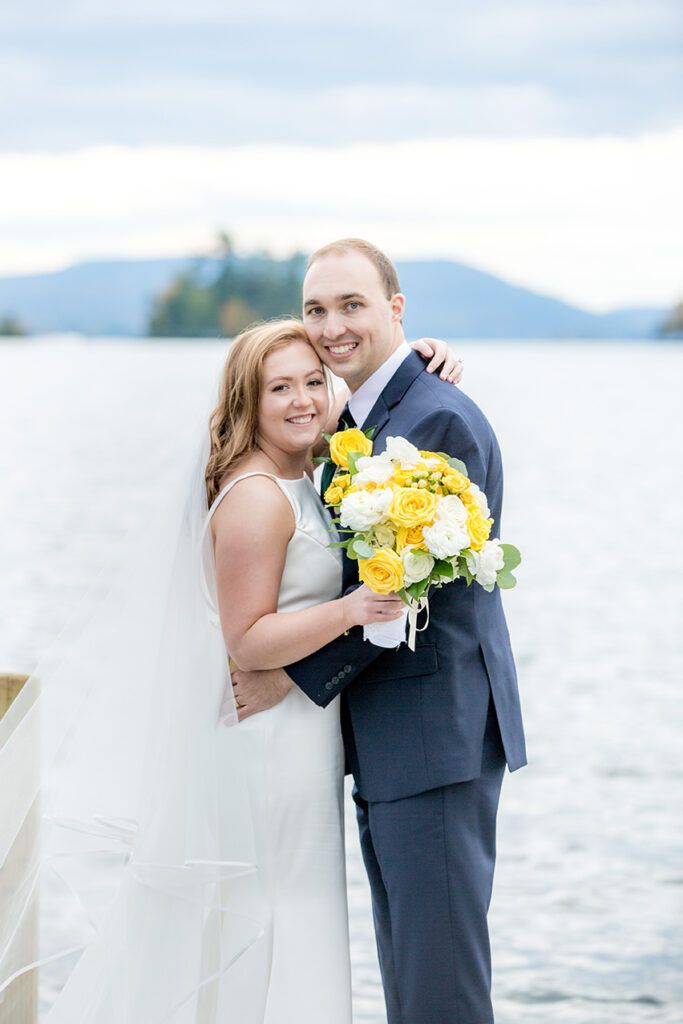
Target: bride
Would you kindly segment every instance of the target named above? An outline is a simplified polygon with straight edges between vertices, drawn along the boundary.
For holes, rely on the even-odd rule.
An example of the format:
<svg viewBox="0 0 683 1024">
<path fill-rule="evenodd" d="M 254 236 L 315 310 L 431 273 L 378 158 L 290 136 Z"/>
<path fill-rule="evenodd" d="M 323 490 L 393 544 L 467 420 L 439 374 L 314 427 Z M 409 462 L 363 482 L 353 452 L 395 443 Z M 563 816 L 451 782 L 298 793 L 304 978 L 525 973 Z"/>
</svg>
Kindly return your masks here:
<svg viewBox="0 0 683 1024">
<path fill-rule="evenodd" d="M 337 706 L 319 709 L 295 686 L 277 707 L 244 719 L 234 704 L 227 652 L 242 669 L 279 667 L 314 651 L 355 624 L 391 620 L 403 612 L 399 598 L 372 594 L 365 586 L 340 599 L 341 561 L 329 544 L 329 523 L 311 479 L 312 455 L 324 430 L 334 431 L 342 401 L 329 408 L 327 377 L 298 320 L 284 320 L 248 329 L 232 344 L 223 373 L 221 393 L 184 502 L 171 502 L 114 590 L 82 631 L 38 671 L 43 686 L 30 711 L 43 719 L 43 846 L 15 895 L 17 927 L 35 912 L 38 888 L 48 923 L 37 954 L 0 945 L 0 1002 L 13 981 L 41 968 L 47 1024 L 351 1024 L 351 997 L 342 818 L 343 752 Z M 449 352 L 442 342 L 415 344 L 437 366 Z M 450 355 L 441 375 L 460 379 Z"/>
<path fill-rule="evenodd" d="M 226 363 L 219 405 L 211 419 L 212 448 L 207 470 L 207 486 L 215 548 L 216 587 L 223 638 L 234 661 L 244 669 L 273 668 L 308 655 L 353 626 L 400 617 L 404 606 L 399 597 L 377 595 L 364 586 L 340 599 L 342 564 L 338 549 L 330 549 L 328 519 L 307 471 L 312 450 L 327 425 L 329 409 L 325 373 L 300 323 L 293 321 L 260 326 L 236 339 Z M 233 972 L 223 990 L 227 1019 L 238 1005 L 240 1023 L 294 1021 L 298 1024 L 349 1024 L 351 1016 L 342 806 L 343 755 L 338 704 L 322 711 L 295 687 L 276 707 L 244 720 L 240 727 L 252 816 L 264 938 L 246 953 L 239 971 Z"/>
</svg>

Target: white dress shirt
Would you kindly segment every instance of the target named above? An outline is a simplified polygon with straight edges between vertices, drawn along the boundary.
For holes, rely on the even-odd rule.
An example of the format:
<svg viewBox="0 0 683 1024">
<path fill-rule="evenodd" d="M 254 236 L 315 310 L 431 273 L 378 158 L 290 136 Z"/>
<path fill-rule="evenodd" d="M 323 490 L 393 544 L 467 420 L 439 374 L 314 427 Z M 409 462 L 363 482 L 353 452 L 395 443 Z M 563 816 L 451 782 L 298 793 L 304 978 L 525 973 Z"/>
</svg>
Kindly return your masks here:
<svg viewBox="0 0 683 1024">
<path fill-rule="evenodd" d="M 358 426 L 362 428 L 377 399 L 396 371 L 412 350 L 405 339 L 401 344 L 375 372 L 355 391 L 351 395 L 348 401 L 349 410 Z"/>
</svg>

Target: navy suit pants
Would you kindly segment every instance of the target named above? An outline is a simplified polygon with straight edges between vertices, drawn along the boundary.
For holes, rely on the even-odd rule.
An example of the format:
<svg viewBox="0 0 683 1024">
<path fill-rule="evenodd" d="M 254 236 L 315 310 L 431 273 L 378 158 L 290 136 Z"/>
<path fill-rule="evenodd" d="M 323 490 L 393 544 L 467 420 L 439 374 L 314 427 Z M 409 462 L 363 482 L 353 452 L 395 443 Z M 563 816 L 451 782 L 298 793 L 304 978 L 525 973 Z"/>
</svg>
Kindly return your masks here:
<svg viewBox="0 0 683 1024">
<path fill-rule="evenodd" d="M 505 763 L 496 716 L 491 701 L 480 777 L 389 802 L 367 802 L 355 793 L 362 852 L 371 887 L 375 928 L 389 1024 L 492 1024 L 490 951 L 487 920 L 494 873 L 496 816 Z"/>
</svg>

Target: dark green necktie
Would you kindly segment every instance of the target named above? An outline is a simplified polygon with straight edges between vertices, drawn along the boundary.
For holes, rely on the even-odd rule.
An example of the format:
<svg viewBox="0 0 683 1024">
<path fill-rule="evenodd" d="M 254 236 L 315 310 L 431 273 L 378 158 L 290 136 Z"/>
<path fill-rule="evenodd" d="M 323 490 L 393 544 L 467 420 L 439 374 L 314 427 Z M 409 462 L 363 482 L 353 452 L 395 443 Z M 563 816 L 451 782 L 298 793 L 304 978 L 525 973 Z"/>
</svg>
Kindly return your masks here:
<svg viewBox="0 0 683 1024">
<path fill-rule="evenodd" d="M 331 461 L 324 464 L 321 482 L 321 495 L 323 497 L 332 480 L 337 467 Z M 348 403 L 342 411 L 337 425 L 336 432 L 356 426 L 355 421 L 349 410 Z"/>
</svg>

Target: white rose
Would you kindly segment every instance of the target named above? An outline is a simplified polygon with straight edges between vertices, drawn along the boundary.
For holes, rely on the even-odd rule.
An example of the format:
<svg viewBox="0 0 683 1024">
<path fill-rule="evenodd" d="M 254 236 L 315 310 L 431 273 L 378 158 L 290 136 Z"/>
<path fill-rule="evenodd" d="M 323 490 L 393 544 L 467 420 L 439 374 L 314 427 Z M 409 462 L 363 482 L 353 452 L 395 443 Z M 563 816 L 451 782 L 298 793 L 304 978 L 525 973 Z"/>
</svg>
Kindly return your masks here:
<svg viewBox="0 0 683 1024">
<path fill-rule="evenodd" d="M 451 519 L 437 519 L 432 526 L 423 527 L 423 538 L 430 552 L 439 559 L 448 559 L 458 555 L 463 548 L 469 547 L 469 535 L 465 527 L 459 525 Z"/>
<path fill-rule="evenodd" d="M 482 492 L 476 484 L 470 483 L 468 490 L 470 491 L 476 503 L 479 507 L 484 518 L 490 518 L 490 511 L 485 494 Z"/>
<path fill-rule="evenodd" d="M 374 483 L 378 485 L 386 483 L 390 478 L 395 468 L 390 459 L 382 455 L 377 456 L 364 456 L 356 460 L 356 467 L 358 471 L 353 477 L 353 485 L 364 486 L 368 483 Z"/>
<path fill-rule="evenodd" d="M 415 550 L 413 545 L 407 545 L 401 553 L 401 557 L 404 571 L 404 582 L 406 586 L 423 580 L 430 575 L 435 563 L 433 556 L 422 550 Z"/>
<path fill-rule="evenodd" d="M 390 460 L 401 463 L 402 468 L 407 469 L 416 466 L 421 460 L 420 452 L 412 443 L 401 437 L 387 437 L 385 454 Z"/>
<path fill-rule="evenodd" d="M 497 572 L 504 567 L 504 553 L 497 538 L 486 542 L 480 551 L 473 552 L 474 558 L 474 575 L 477 582 L 484 586 L 496 583 Z"/>
<path fill-rule="evenodd" d="M 390 507 L 393 496 L 392 488 L 383 488 L 370 492 L 366 491 L 354 492 L 344 495 L 340 507 L 340 517 L 342 526 L 347 527 L 354 531 L 364 532 L 381 521 Z"/>
<path fill-rule="evenodd" d="M 380 522 L 373 529 L 373 535 L 372 540 L 377 543 L 380 547 L 393 547 L 396 535 L 396 530 L 389 524 Z"/>
<path fill-rule="evenodd" d="M 436 520 L 445 521 L 451 523 L 454 527 L 465 528 L 468 520 L 468 513 L 464 504 L 457 495 L 447 495 L 439 498 L 435 515 Z"/>
</svg>

